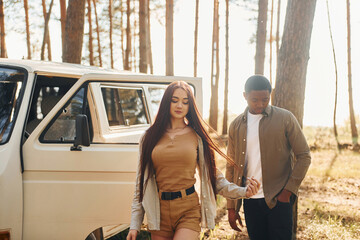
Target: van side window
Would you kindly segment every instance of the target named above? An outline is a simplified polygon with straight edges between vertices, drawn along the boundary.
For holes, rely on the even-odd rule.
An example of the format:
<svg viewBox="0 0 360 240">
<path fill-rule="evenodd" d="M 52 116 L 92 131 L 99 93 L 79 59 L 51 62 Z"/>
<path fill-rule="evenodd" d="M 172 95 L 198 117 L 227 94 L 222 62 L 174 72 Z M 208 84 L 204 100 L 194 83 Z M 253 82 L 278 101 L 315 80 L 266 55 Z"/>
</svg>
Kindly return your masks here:
<svg viewBox="0 0 360 240">
<path fill-rule="evenodd" d="M 60 77 L 42 76 L 37 76 L 35 88 L 33 94 L 26 126 L 26 132 L 29 136 L 39 124 L 66 93 L 73 85 L 78 79 Z"/>
<path fill-rule="evenodd" d="M 13 69 L 0 67 L 0 145 L 6 143 L 9 139 L 19 110 L 27 75 L 26 71 L 21 69 Z"/>
<path fill-rule="evenodd" d="M 164 93 L 167 86 L 168 85 L 164 86 L 149 87 L 148 90 L 150 94 L 150 105 L 154 114 L 157 114 L 160 104 L 162 98 Z"/>
<path fill-rule="evenodd" d="M 115 126 L 131 126 L 135 125 L 148 124 L 149 120 L 146 113 L 143 95 L 143 90 L 138 88 L 128 88 L 106 87 L 102 87 L 101 89 L 104 103 L 109 124 L 110 127 Z"/>
<path fill-rule="evenodd" d="M 50 124 L 43 134 L 43 141 L 48 142 L 74 142 L 76 132 L 75 127 L 76 116 L 83 113 L 83 108 L 85 88 L 81 88 L 62 109 L 58 114 L 55 120 L 50 123 Z"/>
</svg>

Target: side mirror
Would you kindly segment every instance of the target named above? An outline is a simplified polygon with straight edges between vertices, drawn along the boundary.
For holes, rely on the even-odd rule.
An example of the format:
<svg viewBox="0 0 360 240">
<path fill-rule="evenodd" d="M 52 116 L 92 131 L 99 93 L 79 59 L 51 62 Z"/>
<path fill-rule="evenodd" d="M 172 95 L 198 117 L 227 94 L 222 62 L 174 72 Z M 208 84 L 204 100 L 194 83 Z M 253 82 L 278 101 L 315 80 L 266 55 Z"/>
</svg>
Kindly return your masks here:
<svg viewBox="0 0 360 240">
<path fill-rule="evenodd" d="M 86 146 L 90 146 L 90 136 L 89 131 L 88 120 L 87 116 L 83 114 L 80 114 L 76 116 L 76 135 L 75 139 L 74 144 L 71 148 L 71 151 L 81 151 L 82 149 L 83 148 L 79 145 Z"/>
</svg>

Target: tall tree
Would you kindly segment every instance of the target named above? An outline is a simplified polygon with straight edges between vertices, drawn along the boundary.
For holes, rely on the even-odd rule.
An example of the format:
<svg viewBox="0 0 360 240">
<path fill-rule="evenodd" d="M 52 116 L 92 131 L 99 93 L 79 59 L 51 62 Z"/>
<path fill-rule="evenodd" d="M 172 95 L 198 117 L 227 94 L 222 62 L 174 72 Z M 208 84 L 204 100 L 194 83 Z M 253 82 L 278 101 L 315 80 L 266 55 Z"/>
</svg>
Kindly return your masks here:
<svg viewBox="0 0 360 240">
<path fill-rule="evenodd" d="M 278 0 L 277 13 L 277 20 L 276 37 L 276 59 L 278 59 L 279 48 L 280 44 L 279 45 L 280 39 L 279 34 L 280 30 L 279 32 L 280 26 L 280 20 L 281 4 L 281 0 Z"/>
<path fill-rule="evenodd" d="M 147 73 L 147 39 L 148 41 L 147 32 L 147 18 L 148 20 L 147 14 L 148 6 L 147 1 L 149 0 L 142 0 L 140 1 L 139 2 L 139 57 L 140 55 L 139 68 L 140 72 L 145 73 Z"/>
<path fill-rule="evenodd" d="M 93 47 L 93 41 L 92 30 L 92 26 L 91 5 L 91 0 L 87 0 L 88 11 L 87 14 L 88 18 L 89 34 L 88 46 L 89 50 L 89 61 L 90 65 L 94 65 Z"/>
<path fill-rule="evenodd" d="M 303 121 L 304 103 L 307 67 L 309 58 L 309 53 L 311 36 L 315 9 L 316 5 L 316 0 L 299 1 L 297 0 L 289 0 L 286 13 L 284 30 L 282 38 L 282 43 L 279 51 L 278 66 L 276 77 L 276 84 L 274 96 L 274 101 L 273 105 L 287 109 L 294 114 L 301 126 Z M 297 217 L 297 200 L 293 206 L 293 217 L 294 229 L 293 227 L 294 236 L 296 239 Z"/>
<path fill-rule="evenodd" d="M 272 86 L 272 52 L 273 34 L 272 36 L 273 30 L 273 23 L 274 7 L 274 0 L 271 0 L 271 6 L 270 29 L 270 33 L 269 42 L 270 46 L 269 57 L 269 63 L 270 71 L 269 78 L 271 86 Z"/>
<path fill-rule="evenodd" d="M 0 53 L 0 57 L 5 58 L 7 58 L 7 53 L 5 39 L 5 24 L 4 9 L 3 0 L 0 0 L 0 48 L 1 46 Z"/>
<path fill-rule="evenodd" d="M 99 24 L 98 20 L 97 9 L 96 0 L 92 0 L 94 9 L 95 17 L 96 26 L 97 38 L 98 47 L 99 63 L 100 67 L 102 67 L 102 61 L 101 44 L 100 39 Z"/>
<path fill-rule="evenodd" d="M 209 123 L 211 127 L 215 130 L 217 130 L 218 116 L 218 96 L 219 74 L 219 2 L 218 0 L 214 0 L 214 5 L 213 26 L 212 47 L 211 70 L 211 91 L 210 108 Z"/>
<path fill-rule="evenodd" d="M 48 49 L 48 60 L 52 61 L 51 50 L 50 34 L 49 32 L 48 23 L 50 19 L 51 10 L 53 5 L 53 1 L 51 2 L 48 14 L 46 11 L 46 4 L 45 0 L 42 0 L 42 4 L 44 21 L 45 25 L 44 23 L 44 40 L 46 41 L 43 41 L 44 49 L 42 46 L 41 53 L 41 60 L 45 60 L 44 53 L 45 49 L 45 45 L 47 45 Z M 49 14 L 49 19 L 48 17 Z"/>
<path fill-rule="evenodd" d="M 130 0 L 127 0 L 127 19 L 126 36 L 126 40 L 127 38 L 126 45 L 125 55 L 124 64 L 124 69 L 127 70 L 131 70 L 130 68 L 130 64 L 131 46 L 131 24 L 130 19 L 131 11 Z"/>
<path fill-rule="evenodd" d="M 48 24 L 49 22 L 53 4 L 54 0 L 51 0 L 50 7 L 49 5 L 49 10 L 46 14 L 46 9 L 45 0 L 42 1 L 44 17 L 45 21 L 44 33 L 42 45 L 41 50 L 41 60 L 45 60 L 44 51 L 45 53 L 45 45 L 49 46 L 48 47 L 48 60 L 52 60 L 51 54 L 50 39 L 49 32 L 49 28 Z"/>
<path fill-rule="evenodd" d="M 280 41 L 279 33 L 280 31 L 280 20 L 281 0 L 278 0 L 277 13 L 277 19 L 276 36 L 276 41 L 276 71 L 274 72 L 277 72 L 278 65 L 278 61 Z M 271 94 L 271 102 L 273 105 L 274 90 Z"/>
<path fill-rule="evenodd" d="M 358 144 L 358 134 L 357 130 L 355 117 L 353 105 L 352 84 L 352 79 L 351 58 L 351 33 L 350 12 L 350 0 L 346 0 L 347 18 L 347 53 L 348 73 L 348 86 L 349 100 L 350 120 L 351 127 L 352 141 L 353 146 L 357 146 Z"/>
<path fill-rule="evenodd" d="M 62 44 L 62 48 L 64 52 L 65 44 L 65 36 L 66 20 L 66 0 L 59 0 L 60 2 L 60 14 L 61 28 Z"/>
<path fill-rule="evenodd" d="M 166 0 L 166 50 L 165 52 L 166 56 L 166 75 L 169 76 L 173 76 L 174 74 L 174 69 L 173 50 L 173 9 L 174 7 L 173 0 Z"/>
<path fill-rule="evenodd" d="M 255 74 L 263 74 L 264 72 L 265 49 L 266 37 L 267 15 L 268 4 L 268 0 L 259 0 L 258 7 L 258 18 L 257 23 L 256 44 L 255 65 Z"/>
<path fill-rule="evenodd" d="M 27 46 L 27 50 L 28 54 L 27 59 L 31 59 L 31 51 L 30 34 L 29 22 L 28 9 L 28 0 L 24 0 L 25 19 L 26 27 L 26 36 Z"/>
<path fill-rule="evenodd" d="M 148 15 L 147 13 L 148 18 L 147 25 L 147 62 L 149 66 L 150 70 L 150 73 L 153 74 L 153 65 L 152 54 L 151 39 L 150 22 L 150 0 L 147 0 L 147 9 Z"/>
<path fill-rule="evenodd" d="M 132 39 L 133 41 L 133 45 L 132 43 L 133 48 L 132 52 L 132 56 L 130 64 L 132 70 L 135 71 L 137 70 L 137 36 L 138 22 L 136 16 L 136 4 L 137 0 L 133 0 L 133 15 L 134 13 L 133 22 L 133 28 L 134 30 L 132 31 L 133 35 Z"/>
<path fill-rule="evenodd" d="M 124 66 L 125 60 L 125 56 L 124 41 L 124 37 L 125 33 L 123 25 L 123 19 L 124 11 L 123 4 L 123 0 L 120 0 L 119 7 L 120 5 L 120 32 L 121 30 L 120 39 L 121 45 L 122 61 Z"/>
<path fill-rule="evenodd" d="M 113 43 L 112 36 L 113 26 L 112 13 L 113 9 L 112 4 L 113 6 L 113 1 L 111 0 L 109 0 L 109 20 L 110 24 L 109 31 L 110 47 L 110 56 L 111 64 L 111 68 L 114 68 L 113 49 Z"/>
<path fill-rule="evenodd" d="M 338 134 L 336 122 L 337 103 L 338 93 L 338 77 L 337 64 L 335 50 L 332 32 L 332 30 L 330 18 L 330 14 L 328 0 L 326 0 L 326 2 L 328 21 L 329 31 L 332 48 L 333 58 L 334 62 L 335 78 L 335 99 L 333 117 L 333 127 L 335 139 L 337 144 L 337 147 L 340 151 L 340 144 L 338 138 Z"/>
<path fill-rule="evenodd" d="M 81 63 L 81 56 L 83 40 L 84 29 L 85 11 L 85 0 L 69 0 L 68 5 L 66 18 L 65 41 L 65 46 L 63 52 L 63 62 L 76 63 Z"/>
<path fill-rule="evenodd" d="M 199 0 L 196 0 L 195 17 L 195 23 L 194 40 L 194 77 L 197 77 L 197 55 L 198 37 L 198 26 L 199 4 Z"/>
<path fill-rule="evenodd" d="M 226 24 L 225 45 L 225 79 L 224 98 L 224 105 L 223 120 L 223 124 L 222 133 L 223 135 L 227 134 L 227 130 L 228 126 L 227 127 L 228 117 L 228 94 L 229 74 L 229 46 L 228 42 L 229 38 L 229 0 L 225 0 L 226 6 Z"/>
</svg>

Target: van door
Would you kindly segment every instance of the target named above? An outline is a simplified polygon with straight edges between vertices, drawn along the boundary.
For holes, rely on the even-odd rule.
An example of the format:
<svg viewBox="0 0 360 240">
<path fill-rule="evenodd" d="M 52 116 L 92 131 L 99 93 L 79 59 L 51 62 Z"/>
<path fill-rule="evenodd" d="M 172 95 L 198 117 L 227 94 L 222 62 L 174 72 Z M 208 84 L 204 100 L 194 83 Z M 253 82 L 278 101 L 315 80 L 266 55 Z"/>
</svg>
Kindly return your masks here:
<svg viewBox="0 0 360 240">
<path fill-rule="evenodd" d="M 150 98 L 148 87 L 157 84 L 163 86 L 175 79 L 169 78 L 141 76 L 89 74 L 80 79 L 63 97 L 33 131 L 23 146 L 24 168 L 23 180 L 24 190 L 24 224 L 23 233 L 24 239 L 85 239 L 87 235 L 96 229 L 106 226 L 124 224 L 129 224 L 138 156 L 138 145 L 140 137 L 150 125 L 154 115 L 149 106 Z M 72 151 L 75 135 L 75 119 L 78 114 L 83 114 L 88 117 L 91 140 L 90 147 L 82 147 L 81 151 Z"/>
<path fill-rule="evenodd" d="M 34 74 L 27 69 L 6 65 L 1 65 L 0 68 L 0 239 L 21 239 L 22 233 L 23 199 L 22 177 L 20 160 L 21 138 L 23 130 L 24 119 L 26 118 L 26 111 L 34 77 Z"/>
</svg>

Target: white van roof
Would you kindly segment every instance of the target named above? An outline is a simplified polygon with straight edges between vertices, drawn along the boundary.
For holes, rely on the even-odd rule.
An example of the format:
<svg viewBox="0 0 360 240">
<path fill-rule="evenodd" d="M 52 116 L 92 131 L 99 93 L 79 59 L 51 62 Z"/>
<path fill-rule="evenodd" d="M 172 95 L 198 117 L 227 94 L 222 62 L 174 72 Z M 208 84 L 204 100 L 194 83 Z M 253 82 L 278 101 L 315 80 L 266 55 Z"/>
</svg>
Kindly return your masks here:
<svg viewBox="0 0 360 240">
<path fill-rule="evenodd" d="M 57 62 L 42 61 L 36 60 L 19 60 L 4 58 L 0 58 L 0 65 L 8 65 L 26 68 L 28 72 L 32 72 L 47 75 L 46 73 L 54 75 L 67 75 L 75 77 L 79 77 L 85 74 L 95 73 L 102 74 L 115 74 L 138 75 L 143 75 L 140 73 L 136 73 L 128 71 L 123 70 L 109 69 L 99 67 L 76 64 Z"/>
</svg>

